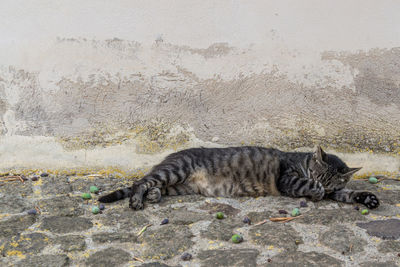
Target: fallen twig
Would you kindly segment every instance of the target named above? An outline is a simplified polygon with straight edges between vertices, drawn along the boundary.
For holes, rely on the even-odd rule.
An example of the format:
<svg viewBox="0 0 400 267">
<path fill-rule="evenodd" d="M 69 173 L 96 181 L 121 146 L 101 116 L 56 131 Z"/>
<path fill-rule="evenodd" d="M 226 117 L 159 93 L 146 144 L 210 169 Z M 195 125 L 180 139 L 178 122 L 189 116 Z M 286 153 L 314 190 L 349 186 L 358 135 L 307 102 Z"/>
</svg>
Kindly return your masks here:
<svg viewBox="0 0 400 267">
<path fill-rule="evenodd" d="M 153 225 L 151 224 L 149 224 L 145 226 L 138 232 L 137 236 L 139 236 L 145 231 L 146 231 L 147 228 Z"/>
<path fill-rule="evenodd" d="M 11 176 L 4 176 L 0 177 L 0 179 L 7 178 L 18 178 L 18 179 L 22 177 L 18 175 L 13 175 Z"/>
<path fill-rule="evenodd" d="M 290 218 L 292 217 L 276 217 L 274 218 L 270 218 L 270 221 L 276 222 L 285 221 L 289 219 Z"/>
<path fill-rule="evenodd" d="M 0 181 L 2 182 L 17 181 L 19 180 L 20 181 L 24 183 L 24 181 L 21 176 L 2 176 L 4 177 L 0 177 Z"/>
<path fill-rule="evenodd" d="M 264 220 L 262 221 L 254 224 L 254 226 L 256 226 L 261 225 L 266 223 L 268 220 Z"/>
<path fill-rule="evenodd" d="M 302 217 L 302 215 L 294 217 L 280 217 L 270 218 L 270 221 L 275 222 L 287 222 L 297 218 Z"/>
<path fill-rule="evenodd" d="M 13 180 L 11 181 L 18 180 L 19 180 L 19 178 L 14 176 L 9 176 L 5 177 L 0 177 L 0 180 L 2 181 Z"/>
<path fill-rule="evenodd" d="M 134 260 L 139 261 L 143 263 L 146 262 L 144 260 L 137 257 L 133 257 Z"/>
</svg>

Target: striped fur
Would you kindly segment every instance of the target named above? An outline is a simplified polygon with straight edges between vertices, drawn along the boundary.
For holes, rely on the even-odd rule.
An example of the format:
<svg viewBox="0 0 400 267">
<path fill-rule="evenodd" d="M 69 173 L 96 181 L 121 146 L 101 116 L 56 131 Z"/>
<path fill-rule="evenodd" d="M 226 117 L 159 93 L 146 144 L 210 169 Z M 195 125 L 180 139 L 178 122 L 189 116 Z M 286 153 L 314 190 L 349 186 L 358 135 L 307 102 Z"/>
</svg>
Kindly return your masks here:
<svg viewBox="0 0 400 267">
<path fill-rule="evenodd" d="M 276 149 L 259 147 L 248 147 L 212 148 L 193 148 L 174 153 L 165 158 L 161 163 L 157 165 L 144 177 L 134 183 L 132 187 L 119 190 L 100 198 L 99 202 L 112 202 L 130 196 L 130 207 L 134 209 L 143 209 L 143 199 L 153 203 L 160 201 L 162 195 L 174 195 L 197 194 L 214 197 L 218 196 L 227 197 L 281 195 L 296 197 L 308 197 L 315 201 L 328 197 L 337 201 L 350 202 L 361 202 L 360 198 L 349 196 L 354 195 L 354 191 L 342 190 L 352 175 L 358 168 L 348 168 L 346 164 L 334 155 L 326 154 L 319 146 L 314 153 L 296 153 L 283 152 Z M 369 194 L 369 200 L 374 195 L 364 192 Z M 334 192 L 343 192 L 338 195 Z M 380 204 L 375 196 L 377 201 L 376 206 Z"/>
</svg>

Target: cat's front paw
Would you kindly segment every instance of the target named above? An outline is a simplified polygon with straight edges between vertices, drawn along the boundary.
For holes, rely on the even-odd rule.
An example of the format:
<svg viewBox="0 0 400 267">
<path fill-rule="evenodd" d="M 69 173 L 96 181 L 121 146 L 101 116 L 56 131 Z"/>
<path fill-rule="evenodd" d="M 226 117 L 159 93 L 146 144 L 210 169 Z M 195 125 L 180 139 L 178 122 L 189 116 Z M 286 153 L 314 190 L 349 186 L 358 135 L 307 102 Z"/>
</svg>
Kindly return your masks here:
<svg viewBox="0 0 400 267">
<path fill-rule="evenodd" d="M 318 188 L 314 190 L 311 190 L 311 200 L 314 202 L 319 201 L 323 199 L 325 195 L 325 190 L 321 185 L 320 187 L 316 187 Z"/>
<path fill-rule="evenodd" d="M 154 187 L 149 189 L 146 195 L 146 200 L 151 203 L 157 203 L 161 201 L 161 190 L 158 188 Z"/>
<path fill-rule="evenodd" d="M 359 192 L 354 199 L 358 203 L 364 204 L 367 208 L 374 209 L 378 207 L 379 207 L 380 204 L 378 198 L 373 194 L 369 192 Z"/>
<path fill-rule="evenodd" d="M 143 201 L 141 196 L 137 194 L 134 194 L 130 196 L 129 203 L 129 208 L 133 209 L 134 210 L 139 210 L 144 208 Z"/>
</svg>

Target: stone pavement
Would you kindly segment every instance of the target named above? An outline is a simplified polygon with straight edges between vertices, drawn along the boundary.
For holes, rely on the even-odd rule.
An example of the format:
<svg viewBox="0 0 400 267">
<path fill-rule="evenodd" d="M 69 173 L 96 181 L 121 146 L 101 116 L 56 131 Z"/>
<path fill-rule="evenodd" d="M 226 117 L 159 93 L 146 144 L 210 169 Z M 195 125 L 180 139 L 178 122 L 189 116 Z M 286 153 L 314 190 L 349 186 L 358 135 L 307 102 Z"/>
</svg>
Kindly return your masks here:
<svg viewBox="0 0 400 267">
<path fill-rule="evenodd" d="M 81 198 L 81 193 L 88 192 L 91 185 L 95 185 L 105 192 L 131 184 L 129 180 L 117 178 L 58 176 L 49 175 L 32 182 L 31 177 L 23 183 L 19 181 L 0 182 L 0 266 L 7 266 L 400 266 L 400 181 L 388 180 L 373 185 L 361 180 L 352 181 L 349 188 L 366 189 L 376 193 L 380 198 L 382 206 L 366 215 L 361 215 L 361 211 L 354 208 L 357 206 L 326 201 L 314 203 L 307 200 L 308 207 L 300 207 L 302 217 L 285 223 L 268 221 L 261 225 L 253 225 L 271 217 L 282 217 L 278 210 L 292 211 L 303 200 L 282 197 L 246 198 L 230 199 L 193 196 L 165 197 L 160 204 L 146 204 L 144 211 L 129 210 L 127 200 L 105 205 L 102 214 L 92 214 L 91 209 L 96 203 L 97 196 L 93 194 L 93 200 L 86 201 Z M 240 244 L 231 243 L 232 234 L 241 234 L 245 240 Z M 192 260 L 182 261 L 181 255 L 186 252 L 192 255 Z M 226 215 L 222 220 L 215 219 L 215 213 L 220 211 Z M 40 213 L 31 216 L 26 212 L 37 207 Z M 246 215 L 252 220 L 251 226 L 242 222 Z M 169 224 L 159 225 L 164 218 L 169 218 Z M 137 235 L 143 227 L 151 224 L 142 234 Z"/>
</svg>

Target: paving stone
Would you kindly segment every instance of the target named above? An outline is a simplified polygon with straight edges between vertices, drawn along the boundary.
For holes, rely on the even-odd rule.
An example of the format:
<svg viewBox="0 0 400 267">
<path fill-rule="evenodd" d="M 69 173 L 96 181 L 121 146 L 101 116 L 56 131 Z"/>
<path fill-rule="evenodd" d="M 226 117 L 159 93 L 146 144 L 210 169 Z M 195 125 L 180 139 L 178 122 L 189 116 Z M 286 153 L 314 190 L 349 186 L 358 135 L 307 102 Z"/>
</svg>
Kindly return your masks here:
<svg viewBox="0 0 400 267">
<path fill-rule="evenodd" d="M 364 246 L 367 245 L 367 241 L 355 235 L 353 231 L 344 226 L 339 225 L 335 225 L 327 231 L 321 235 L 319 239 L 321 243 L 330 248 L 339 252 L 347 254 L 352 254 L 364 251 Z"/>
<path fill-rule="evenodd" d="M 90 256 L 86 261 L 86 265 L 89 266 L 94 266 L 98 267 L 105 266 L 103 267 L 116 266 L 120 266 L 125 263 L 131 260 L 132 259 L 131 255 L 127 252 L 121 249 L 118 249 L 110 247 L 97 252 L 91 255 Z"/>
<path fill-rule="evenodd" d="M 399 265 L 392 261 L 383 262 L 379 262 L 367 261 L 369 262 L 364 262 L 359 265 L 361 267 L 398 267 Z"/>
<path fill-rule="evenodd" d="M 267 223 L 260 225 L 252 227 L 249 231 L 249 235 L 251 242 L 259 245 L 266 246 L 266 247 L 271 246 L 283 248 L 290 250 L 297 250 L 296 240 L 302 242 L 302 238 L 293 228 L 293 227 L 288 224 L 276 223 L 271 222 L 267 222 Z"/>
<path fill-rule="evenodd" d="M 228 250 L 210 250 L 200 251 L 197 257 L 201 260 L 201 266 L 209 267 L 212 266 L 247 266 L 252 267 L 257 265 L 256 262 L 258 254 L 259 256 L 259 251 L 252 249 L 232 249 Z"/>
<path fill-rule="evenodd" d="M 90 192 L 89 188 L 93 185 L 97 186 L 99 188 L 100 192 L 108 193 L 112 191 L 126 187 L 131 186 L 132 182 L 133 181 L 128 179 L 114 178 L 104 178 L 100 177 L 90 178 L 83 177 L 77 178 L 76 177 L 70 179 L 70 184 L 73 191 L 86 192 Z"/>
<path fill-rule="evenodd" d="M 373 215 L 388 216 L 395 216 L 399 214 L 400 214 L 400 206 L 398 207 L 399 206 L 390 205 L 386 203 L 381 203 L 381 204 L 378 208 L 371 211 Z"/>
<path fill-rule="evenodd" d="M 266 266 L 274 266 L 278 267 L 282 266 L 289 267 L 295 267 L 302 266 L 313 267 L 313 266 L 317 267 L 324 266 L 335 267 L 339 267 L 344 266 L 343 262 L 326 254 L 322 253 L 314 252 L 308 252 L 306 253 L 298 251 L 296 253 L 288 252 L 283 253 L 273 257 L 270 263 Z"/>
<path fill-rule="evenodd" d="M 174 209 L 171 208 L 167 209 L 163 209 L 156 213 L 154 215 L 160 218 L 160 223 L 164 218 L 168 218 L 170 224 L 183 225 L 188 225 L 202 220 L 211 219 L 211 215 L 209 218 L 202 213 L 190 211 L 185 208 L 180 208 Z"/>
<path fill-rule="evenodd" d="M 17 196 L 13 195 L 9 195 L 1 197 L 0 198 L 0 213 L 12 213 L 10 214 L 20 213 L 26 210 L 33 208 L 31 204 L 31 201 L 26 199 L 25 197 Z"/>
<path fill-rule="evenodd" d="M 227 204 L 219 203 L 206 203 L 200 207 L 200 209 L 208 211 L 211 215 L 212 214 L 219 212 L 223 212 L 226 216 L 233 216 L 237 215 L 240 211 L 240 210 L 233 207 Z"/>
<path fill-rule="evenodd" d="M 32 183 L 31 181 L 27 181 L 23 183 L 19 181 L 15 181 L 11 182 L 7 182 L 2 186 L 0 186 L 0 195 L 3 199 L 4 196 L 10 195 L 10 191 L 14 197 L 18 195 L 18 196 L 25 197 L 29 196 L 33 194 Z"/>
<path fill-rule="evenodd" d="M 384 241 L 379 244 L 378 247 L 378 251 L 382 253 L 399 252 L 400 252 L 400 241 L 396 240 L 387 240 L 389 241 Z"/>
<path fill-rule="evenodd" d="M 64 236 L 58 237 L 55 243 L 57 243 L 61 245 L 60 248 L 64 251 L 68 252 L 75 251 L 80 251 L 85 250 L 86 246 L 85 238 L 84 236 L 74 235 L 66 235 L 68 236 Z"/>
<path fill-rule="evenodd" d="M 174 267 L 172 266 L 165 264 L 157 262 L 152 262 L 150 263 L 146 263 L 139 266 L 142 267 Z M 175 267 L 179 267 L 177 266 L 176 266 Z M 180 264 L 179 266 L 181 266 Z"/>
<path fill-rule="evenodd" d="M 93 225 L 93 224 L 89 219 L 81 217 L 68 217 L 54 216 L 52 217 L 48 217 L 44 218 L 40 228 L 44 230 L 48 230 L 55 233 L 66 233 L 82 231 L 90 229 Z"/>
<path fill-rule="evenodd" d="M 367 233 L 370 235 L 379 237 L 383 239 L 396 239 L 400 238 L 400 220 L 396 219 L 388 219 L 386 220 L 379 220 L 373 221 L 366 223 L 357 223 L 357 226 L 367 230 Z"/>
<path fill-rule="evenodd" d="M 250 220 L 251 220 L 252 224 L 263 221 L 270 218 L 272 216 L 273 212 L 269 211 L 265 211 L 263 212 L 251 212 L 246 215 Z M 284 215 L 280 215 L 280 217 L 284 217 Z"/>
<path fill-rule="evenodd" d="M 70 264 L 70 260 L 68 256 L 63 254 L 61 255 L 48 255 L 28 256 L 27 258 L 20 261 L 15 264 L 15 266 L 19 266 L 23 267 L 30 266 L 39 266 L 54 267 L 69 266 Z"/>
<path fill-rule="evenodd" d="M 58 196 L 60 197 L 54 197 L 50 199 L 45 199 L 38 201 L 37 205 L 42 212 L 47 212 L 53 216 L 76 216 L 83 215 L 84 211 L 82 207 L 83 202 L 80 197 Z"/>
<path fill-rule="evenodd" d="M 20 216 L 14 216 L 9 219 L 2 221 L 0 221 L 0 238 L 5 237 L 16 235 L 22 232 L 28 228 L 30 226 L 36 222 L 37 217 L 34 215 L 24 215 Z"/>
<path fill-rule="evenodd" d="M 187 226 L 175 225 L 166 225 L 157 229 L 151 229 L 146 231 L 139 237 L 139 241 L 145 244 L 145 250 L 143 256 L 144 258 L 157 260 L 162 258 L 164 259 L 168 259 L 177 255 L 179 255 L 190 248 L 194 243 L 191 239 L 193 235 Z"/>
<path fill-rule="evenodd" d="M 339 224 L 347 222 L 352 223 L 358 221 L 365 221 L 366 219 L 364 215 L 362 215 L 360 211 L 353 210 L 355 209 L 351 207 L 349 208 L 342 208 L 327 210 L 329 209 L 322 209 L 312 210 L 308 212 L 303 214 L 301 218 L 296 219 L 296 223 L 303 223 L 308 225 L 315 224 L 330 225 L 339 223 Z"/>
<path fill-rule="evenodd" d="M 120 206 L 111 209 L 107 208 L 104 211 L 102 215 L 97 217 L 102 224 L 106 226 L 117 227 L 124 231 L 130 230 L 128 231 L 133 231 L 137 228 L 142 227 L 147 224 L 149 224 L 149 220 L 147 218 L 146 211 L 141 210 L 139 211 L 135 211 L 131 209 L 126 205 Z"/>
<path fill-rule="evenodd" d="M 9 262 L 10 260 L 11 259 L 4 257 L 0 257 L 0 266 L 11 266 L 13 265 Z M 0 244 L 1 246 L 1 241 Z"/>
<path fill-rule="evenodd" d="M 206 199 L 204 196 L 198 195 L 184 195 L 180 196 L 163 196 L 161 202 L 158 204 L 161 206 L 165 206 L 178 203 L 187 203 L 202 202 Z"/>
<path fill-rule="evenodd" d="M 44 249 L 50 242 L 50 238 L 46 235 L 41 233 L 33 233 L 31 234 L 19 234 L 8 239 L 0 248 L 0 252 L 3 256 L 7 256 L 8 252 L 15 251 L 19 251 L 24 254 L 29 253 L 34 254 L 38 253 Z"/>
<path fill-rule="evenodd" d="M 377 194 L 378 197 L 381 202 L 384 203 L 393 205 L 398 204 L 400 203 L 400 193 L 399 191 L 389 190 L 383 190 Z"/>
<path fill-rule="evenodd" d="M 102 214 L 92 215 L 79 196 L 83 192 L 88 192 L 91 184 L 108 192 L 130 185 L 132 181 L 126 179 L 106 178 L 77 178 L 48 176 L 36 182 L 28 181 L 24 184 L 16 182 L 8 183 L 0 188 L 0 266 L 88 266 L 127 266 L 132 263 L 136 266 L 141 262 L 133 262 L 132 255 L 124 248 L 135 249 L 134 255 L 151 262 L 140 265 L 145 266 L 257 266 L 257 260 L 263 250 L 262 262 L 266 260 L 268 246 L 273 246 L 275 253 L 283 253 L 274 256 L 265 266 L 342 266 L 346 265 L 363 266 L 395 266 L 393 255 L 400 252 L 400 240 L 385 240 L 376 245 L 379 253 L 374 260 L 386 258 L 387 262 L 366 262 L 359 264 L 364 259 L 358 256 L 364 253 L 376 253 L 372 247 L 366 245 L 367 240 L 355 234 L 356 224 L 372 220 L 373 216 L 364 216 L 353 209 L 353 205 L 339 204 L 342 208 L 330 209 L 336 205 L 331 201 L 309 202 L 309 207 L 301 210 L 304 216 L 289 223 L 274 223 L 269 221 L 263 225 L 253 226 L 258 222 L 273 217 L 285 217 L 277 212 L 280 208 L 290 211 L 299 205 L 300 200 L 287 197 L 274 197 L 226 199 L 214 199 L 196 195 L 165 197 L 157 204 L 146 204 L 145 209 L 141 211 L 133 211 L 128 208 L 128 199 L 108 204 Z M 377 209 L 370 211 L 372 215 L 396 216 L 400 208 L 393 205 L 400 203 L 400 191 L 398 182 L 390 184 L 381 183 L 374 185 L 364 181 L 352 181 L 350 185 L 354 189 L 374 192 L 380 197 L 382 205 Z M 337 251 L 338 259 L 324 253 L 314 252 L 302 252 L 313 250 L 309 237 L 298 234 L 294 225 L 301 226 L 302 235 L 306 235 L 317 224 L 328 226 L 319 228 L 318 240 L 326 249 Z M 224 240 L 227 247 L 217 250 L 207 250 L 194 242 L 206 244 L 208 240 Z M 9 216 L 1 213 L 21 213 L 40 205 L 43 213 L 39 215 L 17 215 Z M 231 236 L 240 228 L 244 231 L 244 243 L 237 245 L 230 242 Z M 375 229 L 387 231 L 382 235 L 396 237 L 398 233 L 392 229 L 388 235 L 388 228 L 400 228 L 397 223 L 393 226 L 375 226 Z M 40 222 L 39 228 L 54 233 L 32 233 L 34 222 Z M 190 262 L 181 261 L 180 256 L 185 252 L 193 253 L 194 257 Z M 79 257 L 73 260 L 64 255 L 45 255 L 57 251 Z M 149 223 L 154 223 L 141 236 L 137 238 L 137 232 Z M 251 219 L 253 225 L 249 226 L 242 222 L 245 213 Z M 217 220 L 214 215 L 221 210 L 227 217 L 222 220 Z M 91 232 L 91 247 L 86 246 L 86 235 Z M 169 218 L 169 224 L 158 225 L 165 218 Z M 238 209 L 230 203 L 240 203 L 243 209 Z M 341 255 L 356 254 L 350 262 L 350 257 Z M 191 230 L 200 236 L 194 239 Z M 299 241 L 304 244 L 299 247 L 295 241 Z M 20 233 L 31 227 L 28 233 Z M 95 203 L 97 195 L 90 201 Z M 383 190 L 383 185 L 391 190 Z M 248 247 L 258 245 L 257 249 Z M 200 207 L 200 211 L 191 209 Z M 349 253 L 351 243 L 353 249 Z M 81 255 L 91 255 L 86 258 Z M 97 227 L 92 227 L 96 223 Z"/>
<path fill-rule="evenodd" d="M 112 233 L 103 232 L 101 233 L 97 233 L 93 235 L 92 234 L 92 239 L 94 242 L 101 243 L 122 242 L 120 243 L 126 242 L 133 243 L 137 243 L 139 242 L 136 233 L 120 233 L 122 232 Z"/>
<path fill-rule="evenodd" d="M 229 241 L 234 233 L 234 229 L 243 226 L 243 224 L 241 221 L 237 220 L 234 221 L 227 219 L 220 220 L 214 219 L 209 225 L 207 229 L 203 231 L 201 231 L 201 237 L 206 238 L 212 240 L 218 240 Z"/>
<path fill-rule="evenodd" d="M 48 177 L 44 177 L 40 178 L 42 182 L 41 189 L 43 197 L 44 196 L 49 195 L 53 195 L 68 194 L 72 192 L 72 188 L 68 180 L 68 177 L 62 176 L 50 176 Z"/>
<path fill-rule="evenodd" d="M 400 186 L 400 177 L 396 180 L 392 180 L 386 179 L 388 180 L 382 180 L 381 183 L 380 181 L 378 185 L 381 186 Z"/>
</svg>

